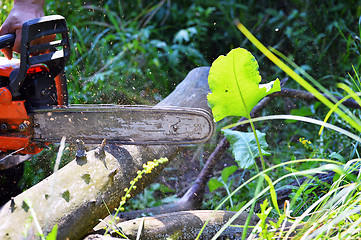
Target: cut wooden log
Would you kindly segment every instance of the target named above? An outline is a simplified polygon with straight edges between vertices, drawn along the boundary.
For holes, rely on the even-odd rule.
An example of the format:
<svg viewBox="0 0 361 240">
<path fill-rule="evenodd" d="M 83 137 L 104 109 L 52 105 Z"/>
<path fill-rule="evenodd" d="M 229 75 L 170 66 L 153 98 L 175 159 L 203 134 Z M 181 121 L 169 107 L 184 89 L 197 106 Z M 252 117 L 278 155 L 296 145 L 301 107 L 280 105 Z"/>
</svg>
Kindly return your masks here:
<svg viewBox="0 0 361 240">
<path fill-rule="evenodd" d="M 154 159 L 165 157 L 171 160 L 179 149 L 174 146 L 154 146 L 150 147 L 140 146 L 106 146 L 106 150 L 103 155 L 96 150 L 88 151 L 85 157 L 79 157 L 46 179 L 16 197 L 3 206 L 0 211 L 0 239 L 35 239 L 40 231 L 47 235 L 55 225 L 58 225 L 57 239 L 79 239 L 89 232 L 100 220 L 108 215 L 108 209 L 111 211 L 118 206 L 125 188 L 129 187 L 129 182 L 137 176 L 137 171 L 142 169 L 143 164 Z M 164 106 L 196 107 L 208 109 L 206 98 L 208 91 L 207 79 L 209 67 L 193 69 L 185 79 L 170 96 L 163 100 L 159 105 Z M 149 185 L 165 166 L 160 166 L 138 182 L 136 192 L 130 193 L 133 195 L 142 190 L 145 186 Z"/>
<path fill-rule="evenodd" d="M 186 211 L 159 215 L 148 217 L 139 218 L 116 224 L 117 229 L 121 229 L 124 234 L 130 239 L 136 239 L 138 234 L 140 234 L 140 239 L 144 240 L 157 239 L 169 239 L 186 240 L 195 239 L 207 221 L 207 225 L 202 232 L 200 239 L 210 239 L 237 213 L 231 211 L 198 210 L 194 211 Z M 248 213 L 244 212 L 232 222 L 232 226 L 227 228 L 220 237 L 222 239 L 240 239 L 242 235 L 244 225 L 248 216 Z M 253 229 L 252 226 L 254 226 L 258 223 L 259 219 L 256 215 L 253 215 L 250 220 L 247 235 L 251 233 Z M 100 234 L 93 234 L 88 236 L 85 240 L 98 239 L 106 239 Z M 112 232 L 112 237 L 120 237 L 117 233 Z"/>
</svg>

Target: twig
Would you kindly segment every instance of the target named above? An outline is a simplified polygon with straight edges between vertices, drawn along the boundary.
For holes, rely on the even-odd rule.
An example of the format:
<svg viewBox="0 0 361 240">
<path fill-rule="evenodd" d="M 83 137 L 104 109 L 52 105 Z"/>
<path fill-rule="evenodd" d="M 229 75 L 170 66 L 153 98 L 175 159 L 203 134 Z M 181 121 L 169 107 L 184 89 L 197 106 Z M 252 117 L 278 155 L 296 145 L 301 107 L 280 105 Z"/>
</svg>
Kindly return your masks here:
<svg viewBox="0 0 361 240">
<path fill-rule="evenodd" d="M 212 172 L 214 167 L 223 153 L 227 150 L 229 146 L 229 142 L 227 140 L 224 136 L 215 149 L 212 153 L 208 158 L 204 166 L 193 185 L 191 187 L 182 198 L 186 198 L 188 199 L 196 196 L 196 203 L 200 205 L 203 199 L 204 194 L 205 190 L 205 186 L 212 175 Z M 265 97 L 255 106 L 251 112 L 251 118 L 258 116 L 263 109 L 268 105 L 271 100 L 270 97 Z M 245 129 L 248 125 L 240 125 L 232 129 L 235 130 L 241 130 Z M 242 117 L 239 121 L 245 120 L 247 118 Z"/>
<path fill-rule="evenodd" d="M 281 92 L 276 92 L 269 95 L 269 97 L 284 97 L 293 98 L 306 101 L 320 101 L 311 93 L 306 91 L 291 89 L 286 88 L 282 88 Z M 348 99 L 342 103 L 345 106 L 351 108 L 357 109 L 361 109 L 361 107 L 355 100 L 351 99 Z M 333 97 L 337 99 L 337 100 L 341 100 L 343 98 L 341 97 L 335 97 L 337 96 Z M 330 97 L 324 94 L 323 95 L 331 101 L 332 101 Z"/>
</svg>

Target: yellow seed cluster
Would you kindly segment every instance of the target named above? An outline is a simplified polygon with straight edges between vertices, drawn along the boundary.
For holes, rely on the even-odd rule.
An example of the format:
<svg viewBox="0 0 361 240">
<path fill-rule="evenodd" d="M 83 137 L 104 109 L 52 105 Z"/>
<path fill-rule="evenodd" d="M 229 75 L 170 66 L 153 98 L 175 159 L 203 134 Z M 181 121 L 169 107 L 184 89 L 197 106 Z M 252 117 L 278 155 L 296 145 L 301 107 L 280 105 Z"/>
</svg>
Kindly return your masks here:
<svg viewBox="0 0 361 240">
<path fill-rule="evenodd" d="M 151 172 L 152 170 L 160 164 L 162 164 L 168 161 L 168 159 L 166 158 L 161 158 L 156 160 L 150 161 L 149 161 L 145 164 L 143 164 L 143 168 L 146 174 L 152 173 Z"/>
<path fill-rule="evenodd" d="M 152 161 L 149 161 L 145 164 L 143 164 L 143 169 L 142 171 L 138 170 L 137 172 L 137 176 L 131 181 L 130 182 L 130 187 L 124 189 L 125 194 L 121 199 L 118 209 L 116 209 L 117 212 L 122 211 L 124 211 L 124 207 L 121 207 L 126 203 L 127 199 L 131 198 L 130 192 L 131 190 L 135 190 L 137 187 L 135 184 L 142 178 L 143 174 L 147 174 L 151 173 L 153 169 L 157 167 L 159 165 L 168 162 L 168 159 L 166 158 L 159 158 L 161 159 L 156 159 Z"/>
<path fill-rule="evenodd" d="M 310 143 L 312 142 L 302 137 L 300 137 L 299 140 L 299 142 L 303 144 L 305 146 L 312 144 Z"/>
</svg>

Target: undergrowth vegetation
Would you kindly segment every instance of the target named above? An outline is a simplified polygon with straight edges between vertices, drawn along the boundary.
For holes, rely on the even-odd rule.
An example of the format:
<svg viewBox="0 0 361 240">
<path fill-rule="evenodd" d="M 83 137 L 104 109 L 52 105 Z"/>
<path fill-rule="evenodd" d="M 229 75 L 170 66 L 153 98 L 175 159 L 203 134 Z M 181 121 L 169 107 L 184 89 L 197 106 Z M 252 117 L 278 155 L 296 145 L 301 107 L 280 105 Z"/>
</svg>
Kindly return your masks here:
<svg viewBox="0 0 361 240">
<path fill-rule="evenodd" d="M 261 1 L 212 0 L 206 1 L 140 1 L 65 1 L 47 1 L 46 14 L 62 14 L 67 20 L 71 41 L 72 53 L 66 69 L 71 103 L 154 104 L 169 94 L 191 69 L 200 66 L 211 65 L 218 56 L 227 54 L 231 49 L 242 47 L 251 52 L 257 60 L 263 84 L 278 78 L 284 79 L 289 76 L 272 62 L 238 30 L 233 22 L 236 18 L 262 43 L 274 50 L 273 52 L 319 91 L 339 97 L 344 97 L 350 94 L 342 84 L 346 84 L 352 91 L 360 92 L 361 84 L 359 75 L 361 71 L 361 6 L 358 1 Z M 360 213 L 360 198 L 359 161 L 359 142 L 333 130 L 325 130 L 318 136 L 319 126 L 289 118 L 285 121 L 273 120 L 254 122 L 254 128 L 266 134 L 263 140 L 269 144 L 262 162 L 257 159 L 246 166 L 228 160 L 234 158 L 230 150 L 222 159 L 229 164 L 219 170 L 208 184 L 209 190 L 205 197 L 203 207 L 209 209 L 224 209 L 242 212 L 255 210 L 262 221 L 255 228 L 263 239 L 270 239 L 276 236 L 288 237 L 296 227 L 300 237 L 309 236 L 305 239 L 340 237 L 359 237 Z M 306 102 L 287 98 L 273 100 L 272 104 L 263 111 L 264 116 L 279 114 L 308 117 L 322 121 L 330 110 L 319 102 Z M 51 158 L 55 163 L 57 144 L 27 163 L 22 185 L 24 189 L 34 184 L 50 174 L 52 167 L 44 160 Z M 163 201 L 148 196 L 158 191 L 172 192 L 157 182 L 139 198 L 131 201 L 127 209 L 155 206 Z M 330 124 L 340 127 L 359 137 L 361 133 L 338 114 L 333 113 L 328 120 Z M 282 205 L 278 205 L 276 192 L 286 188 L 292 189 L 289 199 Z M 1 1 L 1 21 L 3 21 L 11 7 L 11 1 Z M 315 174 L 325 174 L 334 173 L 331 182 L 326 183 L 312 178 Z M 345 115 L 357 121 L 361 112 L 357 109 L 344 109 Z M 238 121 L 237 117 L 228 117 L 218 122 L 218 129 Z M 290 79 L 285 84 L 286 88 L 300 89 L 304 86 Z M 307 176 L 301 186 L 292 184 Z M 215 145 L 210 144 L 204 147 L 211 152 Z M 271 223 L 267 218 L 280 219 Z M 72 156 L 72 149 L 68 147 L 68 155 Z M 218 132 L 216 138 L 223 135 Z"/>
</svg>

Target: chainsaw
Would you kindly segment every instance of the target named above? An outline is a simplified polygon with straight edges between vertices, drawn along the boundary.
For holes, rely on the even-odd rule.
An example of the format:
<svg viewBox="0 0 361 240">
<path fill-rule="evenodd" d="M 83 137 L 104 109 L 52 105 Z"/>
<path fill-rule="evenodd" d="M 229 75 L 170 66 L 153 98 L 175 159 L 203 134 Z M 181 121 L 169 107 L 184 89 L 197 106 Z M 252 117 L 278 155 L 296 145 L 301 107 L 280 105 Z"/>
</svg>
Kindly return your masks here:
<svg viewBox="0 0 361 240">
<path fill-rule="evenodd" d="M 49 144 L 59 142 L 64 137 L 70 142 L 81 140 L 86 144 L 101 143 L 104 139 L 109 143 L 121 144 L 150 145 L 172 144 L 179 145 L 199 144 L 208 140 L 212 135 L 214 128 L 213 118 L 207 110 L 192 108 L 145 106 L 131 106 L 104 104 L 98 105 L 93 104 L 73 105 L 68 104 L 68 96 L 67 81 L 64 68 L 70 53 L 70 48 L 67 25 L 64 17 L 57 15 L 52 15 L 31 20 L 24 23 L 22 32 L 20 60 L 8 60 L 4 58 L 0 61 L 0 154 L 0 169 L 6 169 L 19 163 L 3 156 L 11 154 L 16 156 L 33 155 L 38 153 Z M 0 37 L 0 49 L 14 44 L 15 34 L 8 34 Z M 33 40 L 48 37 L 55 39 L 47 43 L 33 45 Z"/>
</svg>

